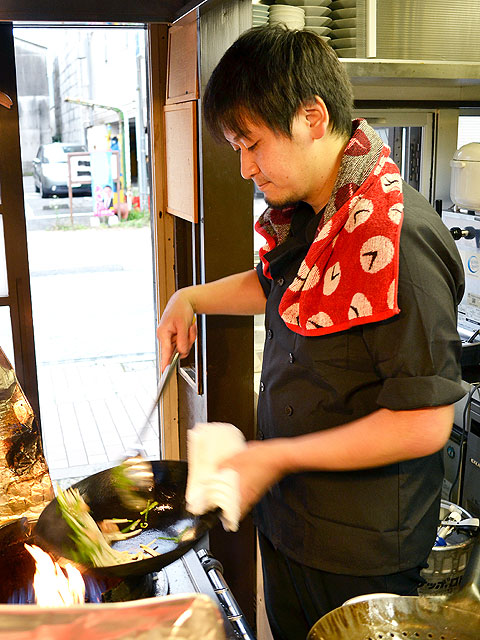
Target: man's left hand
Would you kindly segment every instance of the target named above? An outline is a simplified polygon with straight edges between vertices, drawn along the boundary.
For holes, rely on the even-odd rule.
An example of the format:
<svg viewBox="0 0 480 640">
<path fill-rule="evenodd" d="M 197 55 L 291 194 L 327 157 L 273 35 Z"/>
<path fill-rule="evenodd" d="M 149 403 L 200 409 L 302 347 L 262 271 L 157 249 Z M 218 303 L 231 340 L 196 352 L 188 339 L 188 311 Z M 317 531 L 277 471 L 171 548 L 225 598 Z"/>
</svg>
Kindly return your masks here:
<svg viewBox="0 0 480 640">
<path fill-rule="evenodd" d="M 251 441 L 247 443 L 247 448 L 235 455 L 222 461 L 220 468 L 228 467 L 237 471 L 239 475 L 240 489 L 241 519 L 245 516 L 270 488 L 286 474 L 282 469 L 281 458 L 276 450 L 279 443 L 278 438 L 266 441 Z"/>
</svg>

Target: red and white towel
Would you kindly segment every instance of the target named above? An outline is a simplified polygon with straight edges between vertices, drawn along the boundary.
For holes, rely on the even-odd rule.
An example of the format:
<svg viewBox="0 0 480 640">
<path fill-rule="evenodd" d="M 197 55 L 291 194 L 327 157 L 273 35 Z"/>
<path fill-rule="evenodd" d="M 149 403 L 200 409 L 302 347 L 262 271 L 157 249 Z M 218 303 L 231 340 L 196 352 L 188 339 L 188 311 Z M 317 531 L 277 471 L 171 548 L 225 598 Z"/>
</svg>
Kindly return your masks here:
<svg viewBox="0 0 480 640">
<path fill-rule="evenodd" d="M 390 157 L 390 150 L 366 121 L 361 119 L 353 122 L 355 131 L 345 150 L 334 190 L 329 200 L 313 241 L 292 283 L 283 295 L 279 308 L 280 315 L 290 329 L 304 336 L 316 336 L 342 331 L 356 325 L 379 321 L 391 317 L 400 311 L 397 304 L 400 235 L 403 218 L 402 180 L 398 168 Z M 257 222 L 256 229 L 266 240 L 266 245 L 259 251 L 265 275 L 271 278 L 265 254 L 283 242 L 288 235 L 294 207 L 281 210 L 268 208 Z"/>
</svg>

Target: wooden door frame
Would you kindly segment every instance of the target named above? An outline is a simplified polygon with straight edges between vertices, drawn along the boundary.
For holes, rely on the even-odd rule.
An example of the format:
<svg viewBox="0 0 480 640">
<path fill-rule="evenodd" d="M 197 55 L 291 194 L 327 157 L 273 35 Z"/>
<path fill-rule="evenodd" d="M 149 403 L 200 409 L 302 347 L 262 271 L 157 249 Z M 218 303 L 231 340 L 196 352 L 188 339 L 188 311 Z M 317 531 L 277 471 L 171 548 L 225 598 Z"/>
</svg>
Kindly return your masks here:
<svg viewBox="0 0 480 640">
<path fill-rule="evenodd" d="M 0 299 L 0 306 L 8 306 L 10 310 L 16 375 L 38 421 L 40 420 L 37 377 L 34 340 L 26 226 L 24 207 L 22 170 L 20 144 L 18 102 L 17 97 L 13 27 L 11 22 L 0 22 L 0 90 L 7 94 L 13 102 L 10 110 L 0 105 L 0 132 L 2 143 L 0 158 L 0 177 L 1 193 L 0 212 L 3 216 L 8 284 L 8 296 Z"/>
<path fill-rule="evenodd" d="M 163 113 L 166 97 L 168 46 L 168 25 L 149 23 L 147 27 L 149 92 L 150 136 L 150 150 L 152 179 L 151 206 L 154 233 L 155 255 L 155 279 L 157 318 L 158 322 L 169 299 L 175 290 L 175 246 L 174 217 L 167 212 L 165 146 L 165 131 Z M 177 380 L 173 379 L 164 392 L 161 409 L 161 418 L 162 432 L 161 445 L 162 457 L 166 459 L 178 459 L 180 455 L 180 445 L 178 421 L 178 395 Z"/>
</svg>

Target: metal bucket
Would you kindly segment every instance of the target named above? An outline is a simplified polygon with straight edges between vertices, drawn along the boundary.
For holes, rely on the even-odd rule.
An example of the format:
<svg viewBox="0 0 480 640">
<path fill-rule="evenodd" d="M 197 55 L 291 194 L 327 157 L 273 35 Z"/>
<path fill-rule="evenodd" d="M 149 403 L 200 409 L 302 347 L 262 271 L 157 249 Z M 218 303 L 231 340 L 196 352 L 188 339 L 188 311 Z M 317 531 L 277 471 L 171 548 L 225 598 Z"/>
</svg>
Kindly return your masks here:
<svg viewBox="0 0 480 640">
<path fill-rule="evenodd" d="M 420 573 L 427 582 L 418 589 L 418 593 L 422 595 L 436 595 L 452 593 L 458 590 L 474 545 L 474 539 L 465 533 L 455 532 L 446 538 L 447 546 L 434 546 L 428 558 L 428 566 Z M 452 506 L 461 513 L 463 519 L 472 517 L 464 508 L 442 499 L 440 511 L 440 521 L 444 520 L 449 514 Z"/>
</svg>

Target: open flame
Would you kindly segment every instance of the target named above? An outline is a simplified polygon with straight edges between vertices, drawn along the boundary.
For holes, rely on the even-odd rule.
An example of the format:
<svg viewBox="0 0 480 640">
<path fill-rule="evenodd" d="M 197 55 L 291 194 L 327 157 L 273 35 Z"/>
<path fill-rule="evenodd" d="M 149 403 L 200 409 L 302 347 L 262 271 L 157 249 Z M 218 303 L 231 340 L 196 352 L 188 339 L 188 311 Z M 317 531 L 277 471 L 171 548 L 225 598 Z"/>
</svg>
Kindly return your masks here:
<svg viewBox="0 0 480 640">
<path fill-rule="evenodd" d="M 73 565 L 69 564 L 65 565 L 65 573 L 57 563 L 53 561 L 49 554 L 34 545 L 25 544 L 25 547 L 35 560 L 36 568 L 33 583 L 35 594 L 35 599 L 38 605 L 46 607 L 58 607 L 69 606 L 77 604 L 84 604 L 85 600 L 85 583 L 81 574 Z"/>
</svg>

